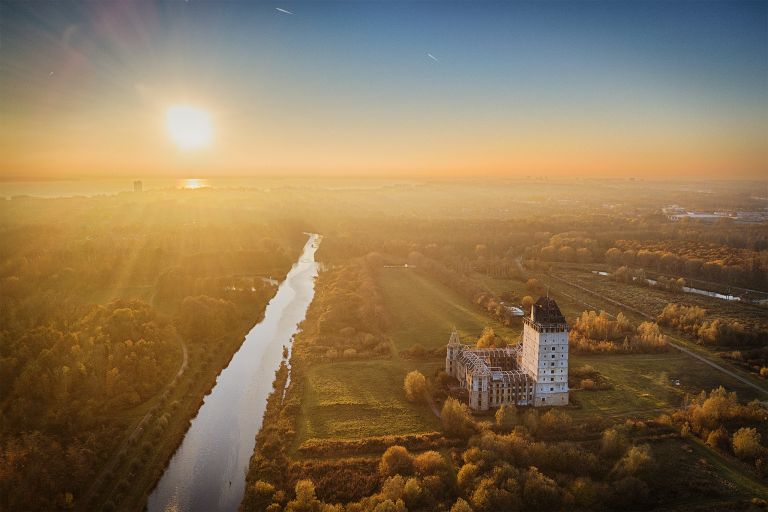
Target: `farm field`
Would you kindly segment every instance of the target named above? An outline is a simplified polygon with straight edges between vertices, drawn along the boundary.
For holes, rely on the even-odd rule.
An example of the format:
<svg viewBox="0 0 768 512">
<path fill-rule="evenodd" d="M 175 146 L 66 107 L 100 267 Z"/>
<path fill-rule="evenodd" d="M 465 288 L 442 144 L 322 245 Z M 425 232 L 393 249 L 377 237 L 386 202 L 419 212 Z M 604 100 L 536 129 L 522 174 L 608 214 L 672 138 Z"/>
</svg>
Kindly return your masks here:
<svg viewBox="0 0 768 512">
<path fill-rule="evenodd" d="M 711 315 L 715 315 L 719 318 L 762 323 L 766 323 L 766 309 L 755 305 L 723 300 L 690 293 L 679 293 L 647 287 L 626 284 L 615 281 L 606 276 L 594 275 L 591 271 L 567 268 L 557 268 L 554 274 L 574 283 L 579 284 L 606 296 L 642 310 L 653 316 L 658 315 L 669 302 L 679 302 L 704 308 Z"/>
<path fill-rule="evenodd" d="M 615 387 L 609 390 L 593 391 L 575 391 L 575 397 L 581 408 L 571 411 L 575 419 L 594 415 L 651 417 L 658 415 L 660 409 L 666 410 L 678 407 L 686 394 L 697 394 L 704 390 L 708 391 L 722 385 L 730 391 L 736 391 L 741 400 L 749 400 L 760 397 L 756 390 L 729 376 L 713 370 L 710 366 L 676 350 L 661 354 L 572 355 L 571 368 L 587 364 L 597 369 Z M 581 300 L 595 308 L 617 313 L 617 307 L 595 297 L 578 295 L 570 289 L 565 293 L 561 283 L 555 283 L 549 291 L 570 323 L 587 308 Z M 521 296 L 527 294 L 524 283 L 517 280 L 490 278 L 475 273 L 476 279 L 495 293 L 510 291 Z M 427 294 L 436 287 L 429 286 L 429 278 L 415 274 L 417 278 L 410 281 L 425 283 L 419 290 L 420 303 L 429 304 L 431 300 Z M 402 304 L 408 298 L 397 295 L 392 297 L 394 304 Z M 382 279 L 380 286 L 384 289 L 400 289 Z M 426 324 L 417 321 L 417 325 L 411 325 L 407 329 L 426 328 Z M 481 322 L 492 323 L 489 319 L 477 311 Z M 462 300 L 465 308 L 474 308 L 471 304 L 459 297 L 453 300 Z M 624 312 L 637 321 L 642 320 L 631 312 Z M 542 283 L 546 282 L 546 276 L 537 276 Z M 400 273 L 396 281 L 404 281 Z M 394 320 L 399 321 L 401 317 L 393 316 Z M 680 380 L 680 386 L 675 385 L 676 380 Z"/>
<path fill-rule="evenodd" d="M 373 360 L 329 363 L 313 367 L 307 372 L 305 392 L 299 424 L 298 446 L 305 440 L 314 438 L 325 439 L 333 438 L 346 439 L 416 433 L 440 430 L 439 421 L 424 403 L 414 404 L 406 401 L 403 390 L 403 380 L 406 374 L 417 366 L 416 361 L 392 360 Z M 419 369 L 428 375 L 443 365 L 436 363 L 419 364 Z"/>
</svg>

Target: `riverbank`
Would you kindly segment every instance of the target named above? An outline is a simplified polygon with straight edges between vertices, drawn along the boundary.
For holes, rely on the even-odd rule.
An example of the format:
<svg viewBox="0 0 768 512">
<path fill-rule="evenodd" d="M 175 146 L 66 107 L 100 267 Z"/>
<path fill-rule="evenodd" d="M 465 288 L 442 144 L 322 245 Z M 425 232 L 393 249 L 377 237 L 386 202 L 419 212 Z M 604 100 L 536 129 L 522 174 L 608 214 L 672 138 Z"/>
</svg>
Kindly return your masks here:
<svg viewBox="0 0 768 512">
<path fill-rule="evenodd" d="M 180 378 L 163 394 L 152 399 L 149 409 L 149 417 L 140 428 L 141 433 L 128 443 L 124 452 L 117 454 L 118 463 L 107 475 L 91 501 L 77 504 L 77 509 L 87 511 L 102 510 L 106 512 L 113 510 L 143 510 L 148 496 L 159 480 L 173 454 L 181 443 L 205 398 L 215 386 L 218 375 L 226 368 L 245 340 L 246 334 L 264 318 L 263 308 L 252 321 L 235 326 L 219 340 L 217 351 L 206 351 L 204 347 L 196 346 L 190 347 L 188 368 Z"/>
<path fill-rule="evenodd" d="M 149 511 L 163 511 L 172 506 L 181 511 L 237 510 L 245 488 L 244 478 L 266 404 L 267 396 L 273 391 L 272 376 L 284 357 L 284 347 L 289 344 L 314 296 L 314 281 L 317 271 L 314 255 L 320 239 L 319 235 L 310 235 L 301 254 L 269 303 L 261 320 L 246 334 L 244 342 L 226 367 L 218 376 L 214 387 L 204 400 L 184 437 L 147 501 Z"/>
</svg>

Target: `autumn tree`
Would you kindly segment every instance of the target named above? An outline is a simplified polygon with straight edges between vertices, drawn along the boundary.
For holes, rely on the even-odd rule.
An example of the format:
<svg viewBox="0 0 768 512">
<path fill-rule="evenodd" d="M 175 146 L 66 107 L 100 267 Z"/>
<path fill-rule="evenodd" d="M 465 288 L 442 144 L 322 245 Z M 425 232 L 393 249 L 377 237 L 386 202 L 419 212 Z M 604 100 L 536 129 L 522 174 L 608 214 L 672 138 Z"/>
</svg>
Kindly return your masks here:
<svg viewBox="0 0 768 512">
<path fill-rule="evenodd" d="M 404 390 L 408 401 L 413 402 L 423 400 L 427 389 L 426 386 L 426 380 L 424 375 L 417 370 L 413 370 L 407 374 L 404 380 Z"/>
<path fill-rule="evenodd" d="M 445 402 L 441 412 L 441 418 L 444 430 L 449 436 L 461 438 L 465 438 L 469 436 L 474 429 L 474 423 L 472 419 L 467 405 L 462 403 L 450 396 Z"/>
<path fill-rule="evenodd" d="M 495 418 L 496 426 L 503 431 L 508 431 L 515 427 L 517 414 L 516 407 L 512 404 L 504 404 L 496 411 Z"/>
<path fill-rule="evenodd" d="M 405 475 L 405 476 L 413 474 L 414 468 L 414 461 L 413 457 L 405 447 L 397 445 L 393 445 L 387 449 L 382 456 L 379 466 L 379 472 L 384 476 Z"/>
<path fill-rule="evenodd" d="M 733 434 L 732 441 L 733 450 L 736 456 L 744 460 L 753 460 L 760 455 L 763 450 L 761 443 L 761 434 L 754 428 L 742 427 Z"/>
</svg>

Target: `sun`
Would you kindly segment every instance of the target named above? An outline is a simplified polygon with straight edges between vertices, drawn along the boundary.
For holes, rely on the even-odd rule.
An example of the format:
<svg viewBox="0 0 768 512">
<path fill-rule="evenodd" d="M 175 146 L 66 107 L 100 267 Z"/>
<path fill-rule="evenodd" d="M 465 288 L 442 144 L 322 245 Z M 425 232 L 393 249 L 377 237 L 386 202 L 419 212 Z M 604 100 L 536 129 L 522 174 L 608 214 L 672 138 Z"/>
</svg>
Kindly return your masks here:
<svg viewBox="0 0 768 512">
<path fill-rule="evenodd" d="M 182 150 L 190 150 L 202 148 L 208 145 L 212 138 L 212 126 L 210 116 L 205 110 L 189 105 L 173 105 L 168 108 L 166 112 L 166 126 L 169 134 L 178 147 Z"/>
</svg>

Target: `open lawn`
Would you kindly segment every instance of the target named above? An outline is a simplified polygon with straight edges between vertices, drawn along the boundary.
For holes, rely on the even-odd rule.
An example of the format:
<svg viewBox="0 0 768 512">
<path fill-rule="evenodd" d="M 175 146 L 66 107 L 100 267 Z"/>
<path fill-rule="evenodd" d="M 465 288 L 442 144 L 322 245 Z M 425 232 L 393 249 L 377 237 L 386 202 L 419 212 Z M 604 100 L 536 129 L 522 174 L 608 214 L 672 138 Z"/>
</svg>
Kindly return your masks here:
<svg viewBox="0 0 768 512">
<path fill-rule="evenodd" d="M 664 504 L 659 510 L 696 510 L 698 506 L 708 510 L 734 510 L 734 500 L 750 497 L 768 497 L 768 489 L 748 473 L 733 466 L 741 463 L 726 459 L 704 446 L 695 439 L 668 439 L 652 442 L 651 446 L 656 459 L 665 462 L 658 465 L 650 478 L 649 483 L 657 496 Z"/>
<path fill-rule="evenodd" d="M 756 391 L 731 377 L 716 371 L 704 363 L 675 350 L 661 354 L 573 355 L 571 359 L 571 368 L 587 364 L 599 371 L 614 386 L 611 390 L 589 391 L 574 391 L 576 399 L 582 408 L 572 412 L 574 418 L 584 418 L 597 414 L 605 416 L 623 415 L 637 417 L 657 417 L 660 409 L 668 409 L 680 406 L 686 393 L 697 394 L 704 390 L 708 391 L 722 385 L 730 391 L 736 391 L 741 399 L 757 398 Z M 680 381 L 679 387 L 675 383 L 676 379 Z"/>
<path fill-rule="evenodd" d="M 398 350 L 405 350 L 418 343 L 428 349 L 440 348 L 446 345 L 452 328 L 456 328 L 465 342 L 473 343 L 487 325 L 492 326 L 496 333 L 516 341 L 519 337 L 520 331 L 507 328 L 490 318 L 463 297 L 442 284 L 411 269 L 399 268 L 383 268 L 377 276 L 378 284 L 382 292 L 387 310 L 391 319 L 391 327 L 388 333 Z"/>
<path fill-rule="evenodd" d="M 426 376 L 431 374 L 442 364 L 400 360 L 379 360 L 375 361 L 354 361 L 329 363 L 312 367 L 307 373 L 304 396 L 299 424 L 298 444 L 311 438 L 355 438 L 416 433 L 440 430 L 439 421 L 424 403 L 413 404 L 406 401 L 403 389 L 403 381 L 406 374 L 417 366 Z"/>
</svg>

